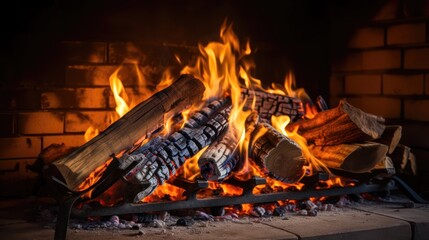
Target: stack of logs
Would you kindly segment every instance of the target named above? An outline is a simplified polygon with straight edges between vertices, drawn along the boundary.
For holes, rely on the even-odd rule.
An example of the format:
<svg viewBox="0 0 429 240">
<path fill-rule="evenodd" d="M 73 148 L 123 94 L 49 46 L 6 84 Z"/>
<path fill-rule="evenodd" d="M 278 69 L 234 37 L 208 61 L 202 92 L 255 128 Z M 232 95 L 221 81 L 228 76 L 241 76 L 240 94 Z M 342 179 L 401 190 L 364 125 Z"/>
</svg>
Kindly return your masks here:
<svg viewBox="0 0 429 240">
<path fill-rule="evenodd" d="M 200 81 L 189 75 L 183 75 L 170 86 L 138 105 L 92 140 L 52 163 L 50 173 L 62 180 L 69 189 L 78 190 L 93 172 L 111 159 L 112 155 L 123 153 L 119 159 L 119 168 L 125 169 L 132 163 L 138 163 L 126 173 L 117 186 L 130 189 L 137 189 L 130 199 L 137 202 L 152 193 L 156 187 L 172 177 L 187 159 L 203 151 L 198 161 L 202 177 L 214 181 L 221 181 L 229 177 L 242 166 L 244 158 L 238 148 L 239 133 L 228 122 L 232 102 L 228 98 L 211 100 L 198 111 L 191 114 L 185 123 L 181 123 L 180 113 L 191 105 L 201 102 L 205 87 Z M 413 159 L 409 148 L 400 144 L 401 126 L 385 126 L 384 118 L 366 113 L 352 106 L 344 100 L 335 108 L 320 112 L 312 119 L 305 119 L 303 106 L 299 99 L 265 92 L 260 90 L 251 90 L 242 88 L 242 99 L 246 101 L 246 107 L 253 109 L 246 122 L 246 139 L 249 143 L 249 156 L 266 175 L 287 183 L 297 182 L 304 174 L 303 166 L 307 164 L 300 146 L 294 141 L 273 128 L 269 123 L 272 116 L 288 115 L 293 123 L 288 125 L 287 130 L 296 131 L 306 139 L 310 147 L 310 152 L 330 168 L 336 168 L 355 173 L 366 172 L 376 168 L 391 170 L 404 168 Z M 175 116 L 173 126 L 169 134 L 160 134 L 166 116 Z"/>
</svg>

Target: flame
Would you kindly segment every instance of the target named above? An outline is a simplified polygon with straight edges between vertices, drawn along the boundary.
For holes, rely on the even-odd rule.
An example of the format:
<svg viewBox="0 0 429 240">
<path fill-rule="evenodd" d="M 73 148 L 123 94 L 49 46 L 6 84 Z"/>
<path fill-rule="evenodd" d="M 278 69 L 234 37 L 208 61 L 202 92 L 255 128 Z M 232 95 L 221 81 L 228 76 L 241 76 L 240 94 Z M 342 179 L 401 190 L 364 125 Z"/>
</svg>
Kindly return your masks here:
<svg viewBox="0 0 429 240">
<path fill-rule="evenodd" d="M 286 130 L 286 127 L 290 121 L 290 120 L 289 116 L 283 115 L 285 116 L 272 116 L 271 120 L 272 126 L 281 132 L 286 136 L 292 139 L 300 146 L 303 153 L 308 164 L 309 162 L 310 166 L 308 169 L 310 171 L 306 174 L 312 174 L 312 170 L 313 168 L 320 171 L 323 170 L 329 173 L 330 173 L 327 166 L 321 161 L 314 156 L 310 151 L 306 139 L 297 133 L 297 128 L 290 132 Z"/>
<path fill-rule="evenodd" d="M 116 108 L 115 109 L 119 116 L 120 117 L 121 117 L 127 113 L 130 109 L 130 107 L 127 102 L 129 102 L 128 96 L 123 85 L 121 80 L 118 78 L 118 74 L 121 68 L 119 68 L 110 76 L 109 81 L 110 85 L 114 98 L 116 104 Z"/>
<path fill-rule="evenodd" d="M 182 123 L 180 127 L 183 127 L 192 112 L 201 108 L 205 101 L 227 97 L 231 99 L 232 108 L 229 118 L 229 128 L 236 133 L 241 154 L 244 158 L 242 168 L 235 173 L 234 177 L 243 181 L 256 177 L 262 177 L 267 176 L 263 170 L 247 157 L 249 149 L 253 144 L 250 140 L 250 135 L 246 130 L 245 123 L 254 108 L 256 96 L 250 109 L 244 109 L 245 99 L 241 99 L 241 88 L 258 89 L 271 93 L 298 98 L 304 103 L 306 113 L 305 117 L 311 119 L 318 113 L 310 98 L 303 88 L 296 88 L 295 78 L 292 72 L 286 74 L 283 86 L 273 84 L 268 88 L 263 87 L 261 81 L 250 74 L 255 65 L 251 59 L 247 58 L 252 52 L 249 41 L 242 47 L 238 38 L 232 29 L 232 24 L 228 25 L 225 20 L 220 30 L 220 41 L 211 42 L 206 45 L 198 44 L 200 55 L 193 64 L 185 66 L 182 70 L 181 74 L 191 74 L 203 82 L 205 89 L 202 103 L 198 103 L 182 112 Z M 118 74 L 121 68 L 117 69 L 110 77 L 110 85 L 115 100 L 117 113 L 120 118 L 139 102 L 147 99 L 155 93 L 171 85 L 174 79 L 170 69 L 166 69 L 158 83 L 149 80 L 149 76 L 142 71 L 137 63 L 134 63 L 139 83 L 138 93 L 139 101 L 128 96 Z M 292 139 L 299 144 L 308 163 L 304 168 L 309 175 L 313 169 L 327 169 L 325 165 L 311 154 L 305 138 L 299 135 L 296 128 L 292 132 L 286 131 L 286 126 L 292 120 L 287 116 L 276 116 L 271 119 L 273 127 L 286 136 Z M 156 189 L 151 195 L 143 199 L 143 203 L 163 200 L 183 200 L 184 189 L 174 186 L 168 181 Z M 243 189 L 226 183 L 209 182 L 209 188 L 199 192 L 197 197 L 202 198 L 216 194 L 224 196 L 236 196 L 242 194 Z M 301 190 L 303 183 L 287 184 L 269 177 L 265 177 L 267 184 L 256 186 L 253 190 L 254 195 L 268 191 L 273 192 L 294 189 Z M 178 170 L 175 176 L 189 180 L 194 180 L 200 176 L 200 170 L 198 166 L 198 158 L 204 153 L 205 148 L 193 157 L 185 161 L 184 165 Z M 163 134 L 168 135 L 178 127 L 174 116 L 166 116 Z M 252 209 L 252 205 L 243 203 L 240 213 L 249 214 Z M 333 179 L 325 182 L 327 186 L 340 185 L 341 180 Z M 97 131 L 90 127 L 85 135 L 91 136 Z M 252 139 L 256 139 L 265 133 L 263 128 Z M 85 185 L 94 182 L 96 178 L 94 173 Z M 176 61 L 182 65 L 182 61 L 178 55 L 174 55 Z M 149 139 L 141 139 L 142 144 Z M 101 171 L 105 165 L 96 170 Z"/>
<path fill-rule="evenodd" d="M 87 142 L 99 134 L 99 130 L 96 128 L 92 126 L 89 126 L 84 135 L 84 138 L 86 142 Z"/>
</svg>

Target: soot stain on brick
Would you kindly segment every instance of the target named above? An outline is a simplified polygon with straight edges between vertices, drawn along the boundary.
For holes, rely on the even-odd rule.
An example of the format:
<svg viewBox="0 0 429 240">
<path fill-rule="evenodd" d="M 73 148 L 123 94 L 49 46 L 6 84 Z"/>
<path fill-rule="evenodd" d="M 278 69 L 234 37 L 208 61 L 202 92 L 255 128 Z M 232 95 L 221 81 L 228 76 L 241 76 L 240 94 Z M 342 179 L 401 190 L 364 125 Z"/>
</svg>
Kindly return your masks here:
<svg viewBox="0 0 429 240">
<path fill-rule="evenodd" d="M 30 138 L 26 138 L 26 142 L 27 148 L 31 148 L 32 146 L 32 140 Z"/>
</svg>

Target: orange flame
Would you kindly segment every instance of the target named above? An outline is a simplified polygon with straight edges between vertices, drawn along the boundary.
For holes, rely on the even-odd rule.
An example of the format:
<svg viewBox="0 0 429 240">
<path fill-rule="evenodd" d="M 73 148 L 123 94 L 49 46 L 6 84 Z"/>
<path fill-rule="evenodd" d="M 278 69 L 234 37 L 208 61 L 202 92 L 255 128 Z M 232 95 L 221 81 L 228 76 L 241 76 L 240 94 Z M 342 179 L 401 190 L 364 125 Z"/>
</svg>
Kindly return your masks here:
<svg viewBox="0 0 429 240">
<path fill-rule="evenodd" d="M 238 36 L 232 31 L 232 26 L 225 21 L 221 27 L 220 34 L 221 41 L 209 43 L 205 46 L 199 44 L 200 55 L 193 65 L 188 65 L 182 69 L 181 74 L 191 74 L 202 81 L 205 87 L 203 100 L 229 97 L 232 103 L 232 107 L 229 119 L 229 126 L 238 136 L 241 154 L 245 157 L 243 167 L 239 172 L 235 173 L 235 177 L 241 180 L 249 180 L 252 176 L 261 177 L 265 175 L 263 171 L 253 161 L 249 161 L 247 151 L 252 144 L 245 128 L 245 122 L 252 109 L 244 109 L 244 104 L 247 100 L 241 98 L 241 86 L 250 89 L 260 89 L 271 93 L 300 98 L 306 107 L 306 118 L 312 118 L 318 113 L 310 98 L 303 88 L 296 89 L 295 77 L 291 71 L 285 77 L 285 81 L 283 86 L 272 84 L 271 88 L 264 88 L 260 80 L 251 76 L 250 72 L 254 67 L 254 63 L 246 57 L 252 53 L 249 41 L 241 48 Z M 310 173 L 312 169 L 327 169 L 325 165 L 313 156 L 310 152 L 305 139 L 297 133 L 297 129 L 291 132 L 286 131 L 286 127 L 290 120 L 289 116 L 278 116 L 271 119 L 273 127 L 299 144 L 308 163 L 305 167 Z M 174 79 L 169 69 L 166 70 L 158 84 L 153 84 L 134 62 L 140 86 L 138 90 L 139 101 L 143 101 L 171 84 Z M 116 104 L 116 110 L 120 117 L 137 104 L 129 98 L 121 81 L 118 77 L 119 67 L 110 77 L 110 84 Z M 171 200 L 183 200 L 184 190 L 166 182 L 160 186 L 149 196 L 143 199 L 144 202 L 152 202 L 167 198 Z M 205 149 L 203 149 L 196 155 L 189 159 L 185 163 L 177 172 L 175 176 L 190 180 L 194 180 L 199 176 L 200 172 L 197 161 Z M 266 185 L 254 187 L 253 193 L 257 194 L 267 191 L 283 191 L 290 188 L 301 190 L 303 183 L 287 184 L 268 177 Z M 226 196 L 242 195 L 242 189 L 225 183 L 209 182 L 209 189 L 199 193 L 199 197 L 207 197 L 216 190 L 221 190 L 221 195 Z M 199 103 L 182 112 L 184 124 L 187 120 L 189 114 L 200 108 L 203 103 Z M 168 116 L 165 125 L 164 134 L 169 134 L 172 130 L 172 116 Z M 243 204 L 241 212 L 250 213 L 251 205 Z M 261 131 L 253 138 L 254 140 L 265 133 Z M 178 55 L 175 55 L 177 62 L 183 64 Z M 88 135 L 96 130 L 88 128 Z"/>
</svg>

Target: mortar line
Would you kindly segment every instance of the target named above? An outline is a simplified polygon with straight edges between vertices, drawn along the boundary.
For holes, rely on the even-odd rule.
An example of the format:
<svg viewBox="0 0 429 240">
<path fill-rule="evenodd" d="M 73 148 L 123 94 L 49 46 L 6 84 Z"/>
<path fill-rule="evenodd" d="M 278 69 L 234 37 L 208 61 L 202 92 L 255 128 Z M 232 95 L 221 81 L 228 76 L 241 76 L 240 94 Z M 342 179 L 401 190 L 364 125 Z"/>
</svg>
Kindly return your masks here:
<svg viewBox="0 0 429 240">
<path fill-rule="evenodd" d="M 303 239 L 297 234 L 293 232 L 287 230 L 280 227 L 274 226 L 269 224 L 265 222 L 261 222 L 261 224 L 277 229 L 281 230 L 296 236 L 298 239 L 299 240 Z"/>
</svg>

